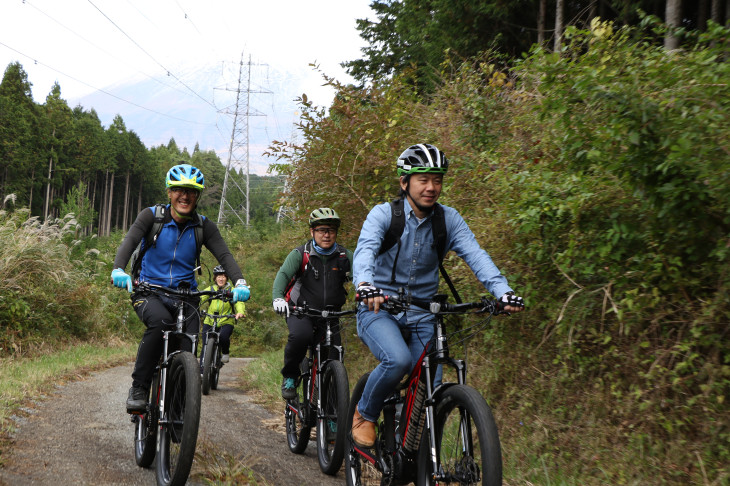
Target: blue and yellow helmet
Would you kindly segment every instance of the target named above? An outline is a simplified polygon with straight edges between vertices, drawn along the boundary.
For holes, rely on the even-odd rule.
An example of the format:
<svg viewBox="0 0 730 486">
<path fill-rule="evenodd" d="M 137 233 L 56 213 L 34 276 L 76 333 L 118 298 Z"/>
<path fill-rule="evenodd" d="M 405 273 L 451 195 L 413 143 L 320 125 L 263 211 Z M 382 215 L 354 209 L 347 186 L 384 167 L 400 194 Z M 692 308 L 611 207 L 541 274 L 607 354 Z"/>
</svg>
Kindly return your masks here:
<svg viewBox="0 0 730 486">
<path fill-rule="evenodd" d="M 188 164 L 179 164 L 171 168 L 166 175 L 166 187 L 169 188 L 180 187 L 196 189 L 202 191 L 205 187 L 204 177 L 201 171 L 197 168 Z"/>
</svg>

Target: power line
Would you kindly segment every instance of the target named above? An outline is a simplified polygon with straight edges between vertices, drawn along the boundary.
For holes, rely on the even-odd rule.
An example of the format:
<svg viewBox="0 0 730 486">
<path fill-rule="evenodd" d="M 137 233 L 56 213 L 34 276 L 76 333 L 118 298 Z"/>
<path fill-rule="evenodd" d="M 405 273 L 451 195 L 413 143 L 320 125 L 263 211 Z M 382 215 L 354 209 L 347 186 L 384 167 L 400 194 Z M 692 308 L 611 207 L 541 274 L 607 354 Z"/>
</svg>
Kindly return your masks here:
<svg viewBox="0 0 730 486">
<path fill-rule="evenodd" d="M 183 13 L 186 20 L 188 20 L 193 27 L 198 33 L 198 34 L 202 36 L 202 34 L 187 13 L 182 7 L 177 0 L 174 1 Z"/>
<path fill-rule="evenodd" d="M 148 78 L 164 86 L 184 94 L 178 87 L 163 82 L 157 78 L 137 69 L 133 66 L 131 66 L 124 60 L 112 53 L 104 49 L 96 43 L 89 40 L 74 30 L 65 25 L 33 4 L 25 0 L 24 4 L 31 7 L 55 23 L 85 42 L 107 55 L 114 58 L 128 66 L 133 68 Z M 146 19 L 151 22 L 146 16 L 135 7 L 136 10 Z"/>
<path fill-rule="evenodd" d="M 154 110 L 125 99 L 118 96 L 103 89 L 96 87 L 63 72 L 57 69 L 19 51 L 0 41 L 0 45 L 1 45 L 31 60 L 36 64 L 43 66 L 70 79 L 116 99 L 152 113 L 172 119 L 188 123 L 199 125 L 208 125 L 208 123 L 203 123 L 180 118 Z"/>
<path fill-rule="evenodd" d="M 217 110 L 217 107 L 211 102 L 199 94 L 180 79 L 149 53 L 130 36 L 110 18 L 90 0 L 87 1 L 95 8 L 111 23 L 136 46 L 165 71 L 167 75 L 172 77 L 192 93 L 213 108 Z"/>
</svg>

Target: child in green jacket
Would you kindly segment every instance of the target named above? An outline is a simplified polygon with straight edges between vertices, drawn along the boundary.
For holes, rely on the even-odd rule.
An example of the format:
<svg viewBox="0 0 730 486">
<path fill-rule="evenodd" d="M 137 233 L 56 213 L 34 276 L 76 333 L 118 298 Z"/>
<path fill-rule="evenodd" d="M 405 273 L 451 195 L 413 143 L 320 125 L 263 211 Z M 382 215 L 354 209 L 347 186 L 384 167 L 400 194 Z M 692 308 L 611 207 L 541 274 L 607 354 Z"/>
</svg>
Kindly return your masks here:
<svg viewBox="0 0 730 486">
<path fill-rule="evenodd" d="M 230 302 L 225 301 L 218 299 L 211 299 L 207 311 L 208 314 L 216 314 L 220 315 L 235 314 L 235 319 L 229 317 L 218 320 L 219 330 L 219 344 L 221 348 L 221 362 L 226 364 L 229 360 L 230 344 L 230 338 L 233 331 L 236 320 L 245 317 L 245 304 L 240 301 L 233 304 L 233 309 Z M 232 287 L 222 266 L 218 265 L 213 270 L 215 284 L 204 290 L 218 290 Z M 214 321 L 212 317 L 206 316 L 203 325 L 203 346 L 205 348 L 207 333 L 213 329 Z M 207 300 L 210 296 L 203 296 L 201 299 L 201 304 Z"/>
</svg>

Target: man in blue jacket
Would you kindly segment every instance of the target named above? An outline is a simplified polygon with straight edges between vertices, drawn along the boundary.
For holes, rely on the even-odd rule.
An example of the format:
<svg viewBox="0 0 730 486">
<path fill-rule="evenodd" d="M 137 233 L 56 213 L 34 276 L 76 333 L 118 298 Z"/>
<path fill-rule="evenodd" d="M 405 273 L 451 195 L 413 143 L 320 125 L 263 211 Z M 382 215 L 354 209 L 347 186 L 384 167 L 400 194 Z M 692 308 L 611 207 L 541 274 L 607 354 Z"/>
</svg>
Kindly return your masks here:
<svg viewBox="0 0 730 486">
<path fill-rule="evenodd" d="M 235 283 L 233 291 L 233 302 L 247 301 L 251 293 L 238 266 L 214 222 L 204 217 L 199 217 L 195 211 L 201 193 L 204 188 L 204 177 L 199 169 L 188 164 L 181 164 L 173 167 L 167 172 L 166 183 L 169 202 L 164 211 L 162 226 L 154 243 L 146 241 L 148 233 L 155 223 L 155 207 L 144 209 L 138 216 L 117 251 L 111 276 L 113 285 L 129 290 L 135 311 L 147 328 L 139 346 L 126 406 L 127 413 L 143 412 L 146 407 L 153 374 L 162 351 L 162 322 L 175 322 L 177 313 L 174 301 L 156 294 L 139 292 L 133 292 L 132 279 L 124 270 L 138 244 L 142 241 L 144 251 L 138 280 L 177 289 L 181 285 L 197 290 L 195 272 L 199 254 L 198 243 L 196 239 L 196 226 L 202 225 L 202 244 L 208 248 Z M 198 298 L 194 298 L 186 308 L 186 332 L 195 334 L 199 331 Z"/>
<path fill-rule="evenodd" d="M 380 363 L 370 375 L 353 417 L 352 438 L 361 447 L 372 447 L 375 441 L 375 424 L 383 407 L 384 400 L 410 371 L 433 334 L 433 321 L 419 313 L 406 312 L 396 316 L 378 310 L 386 295 L 397 295 L 399 287 L 416 300 L 429 300 L 437 293 L 439 284 L 439 257 L 433 229 L 437 203 L 449 162 L 442 152 L 431 144 L 419 144 L 408 147 L 398 158 L 397 171 L 399 175 L 401 206 L 406 221 L 399 243 L 381 252 L 393 215 L 390 203 L 380 204 L 372 209 L 363 224 L 354 255 L 353 274 L 360 300 L 357 316 L 357 333 Z M 442 223 L 446 230 L 444 254 L 451 250 L 464 259 L 479 280 L 490 293 L 498 298 L 506 312 L 520 312 L 524 306 L 522 298 L 516 296 L 485 250 L 483 250 L 461 215 L 453 208 L 441 205 Z M 400 328 L 410 329 L 410 339 L 406 342 L 401 333 Z"/>
</svg>

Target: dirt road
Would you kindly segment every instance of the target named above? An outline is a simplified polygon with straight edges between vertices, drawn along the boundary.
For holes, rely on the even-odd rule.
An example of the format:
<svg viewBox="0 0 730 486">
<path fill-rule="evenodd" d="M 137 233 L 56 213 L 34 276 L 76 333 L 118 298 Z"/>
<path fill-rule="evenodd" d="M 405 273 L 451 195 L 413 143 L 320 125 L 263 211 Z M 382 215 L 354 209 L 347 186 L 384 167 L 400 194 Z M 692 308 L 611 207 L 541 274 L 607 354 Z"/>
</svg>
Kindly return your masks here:
<svg viewBox="0 0 730 486">
<path fill-rule="evenodd" d="M 132 449 L 133 427 L 124 409 L 133 364 L 129 364 L 91 374 L 83 380 L 67 384 L 48 391 L 48 396 L 34 406 L 28 417 L 19 420 L 11 451 L 3 459 L 5 466 L 0 472 L 0 484 L 9 486 L 22 485 L 155 485 L 154 463 L 152 469 L 143 469 L 136 466 Z M 345 483 L 342 470 L 334 477 L 323 475 L 318 467 L 315 442 L 311 441 L 304 455 L 295 455 L 288 450 L 284 433 L 283 406 L 281 414 L 272 414 L 253 402 L 252 397 L 242 389 L 238 379 L 245 370 L 246 360 L 233 358 L 222 370 L 218 389 L 203 397 L 198 451 L 211 450 L 236 459 L 253 470 L 259 485 L 340 485 Z M 192 472 L 200 468 L 198 456 Z M 199 480 L 191 480 L 188 484 L 204 484 Z"/>
</svg>

